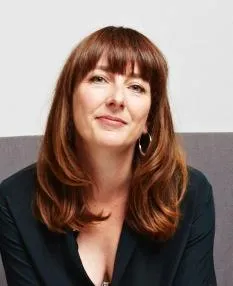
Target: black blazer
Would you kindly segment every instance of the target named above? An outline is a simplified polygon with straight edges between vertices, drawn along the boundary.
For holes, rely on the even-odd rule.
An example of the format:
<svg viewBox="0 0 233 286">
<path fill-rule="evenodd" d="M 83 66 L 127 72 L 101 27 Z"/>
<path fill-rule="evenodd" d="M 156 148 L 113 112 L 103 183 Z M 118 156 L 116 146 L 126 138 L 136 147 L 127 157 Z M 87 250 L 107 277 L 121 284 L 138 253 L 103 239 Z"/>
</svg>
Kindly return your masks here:
<svg viewBox="0 0 233 286">
<path fill-rule="evenodd" d="M 215 225 L 215 218 L 212 188 L 205 176 L 199 171 L 193 168 L 189 168 L 189 183 L 186 195 L 182 204 L 183 218 L 175 235 L 171 240 L 164 242 L 153 241 L 134 232 L 124 223 L 117 252 L 111 286 L 187 286 L 216 285 L 213 258 L 213 245 Z M 7 279 L 9 286 L 41 285 L 46 286 L 68 286 L 75 285 L 80 286 L 93 285 L 85 272 L 79 256 L 74 234 L 70 231 L 64 234 L 51 233 L 43 224 L 34 219 L 31 208 L 31 204 L 34 193 L 35 175 L 35 165 L 32 165 L 3 181 L 0 187 L 0 248 Z"/>
</svg>

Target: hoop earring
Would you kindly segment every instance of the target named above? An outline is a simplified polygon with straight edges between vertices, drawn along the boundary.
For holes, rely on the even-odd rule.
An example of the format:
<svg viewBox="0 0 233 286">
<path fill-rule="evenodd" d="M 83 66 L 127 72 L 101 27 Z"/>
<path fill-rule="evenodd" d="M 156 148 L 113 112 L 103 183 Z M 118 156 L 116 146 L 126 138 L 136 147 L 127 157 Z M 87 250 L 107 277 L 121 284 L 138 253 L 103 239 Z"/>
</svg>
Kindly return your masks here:
<svg viewBox="0 0 233 286">
<path fill-rule="evenodd" d="M 141 155 L 144 156 L 146 155 L 146 151 L 145 153 L 142 149 L 141 143 L 141 139 L 142 135 L 139 139 L 138 146 L 139 146 L 139 150 Z M 147 147 L 147 149 L 148 149 L 150 145 L 152 140 L 151 136 L 148 132 L 144 135 L 147 135 L 149 139 L 149 143 Z"/>
</svg>

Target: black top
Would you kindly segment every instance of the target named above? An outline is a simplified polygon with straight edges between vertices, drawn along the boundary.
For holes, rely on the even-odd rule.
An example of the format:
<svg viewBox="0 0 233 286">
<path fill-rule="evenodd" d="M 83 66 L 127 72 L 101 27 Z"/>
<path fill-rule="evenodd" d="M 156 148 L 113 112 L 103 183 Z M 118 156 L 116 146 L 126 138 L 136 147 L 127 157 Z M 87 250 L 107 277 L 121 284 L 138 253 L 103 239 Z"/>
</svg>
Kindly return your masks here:
<svg viewBox="0 0 233 286">
<path fill-rule="evenodd" d="M 189 167 L 189 182 L 186 195 L 183 200 L 181 208 L 183 217 L 173 238 L 166 242 L 153 241 L 138 234 L 131 229 L 124 223 L 121 234 L 116 256 L 111 286 L 193 286 L 214 286 L 216 283 L 213 260 L 213 245 L 215 226 L 215 218 L 212 188 L 205 176 L 199 170 Z M 32 214 L 31 204 L 34 194 L 35 178 L 35 165 L 31 165 L 3 181 L 0 187 L 0 247 L 7 280 L 9 286 L 41 285 L 46 286 L 94 286 L 83 267 L 78 251 L 76 240 L 77 233 L 69 231 L 64 234 L 51 233 L 46 226 L 36 220 Z"/>
</svg>

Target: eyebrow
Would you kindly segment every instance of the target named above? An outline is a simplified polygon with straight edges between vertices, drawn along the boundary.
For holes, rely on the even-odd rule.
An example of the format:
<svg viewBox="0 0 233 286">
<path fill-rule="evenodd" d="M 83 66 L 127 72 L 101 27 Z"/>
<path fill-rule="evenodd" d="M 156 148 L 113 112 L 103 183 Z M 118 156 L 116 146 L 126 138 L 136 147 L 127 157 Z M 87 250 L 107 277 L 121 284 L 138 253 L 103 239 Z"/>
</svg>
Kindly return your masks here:
<svg viewBox="0 0 233 286">
<path fill-rule="evenodd" d="M 112 73 L 112 72 L 109 66 L 101 65 L 97 65 L 95 69 L 101 70 L 105 72 Z M 133 78 L 137 78 L 142 79 L 142 77 L 140 73 L 130 73 L 132 74 L 128 75 L 128 77 Z"/>
</svg>

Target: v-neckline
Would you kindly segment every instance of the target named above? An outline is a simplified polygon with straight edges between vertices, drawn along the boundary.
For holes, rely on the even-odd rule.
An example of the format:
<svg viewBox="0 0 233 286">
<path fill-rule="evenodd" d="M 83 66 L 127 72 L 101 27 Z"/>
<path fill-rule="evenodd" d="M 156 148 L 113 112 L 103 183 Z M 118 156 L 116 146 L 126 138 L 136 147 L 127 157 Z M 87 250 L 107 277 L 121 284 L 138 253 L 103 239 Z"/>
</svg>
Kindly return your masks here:
<svg viewBox="0 0 233 286">
<path fill-rule="evenodd" d="M 113 271 L 112 280 L 110 284 L 111 286 L 115 286 L 119 285 L 119 283 L 123 274 L 136 246 L 137 236 L 129 227 L 124 220 L 123 224 L 118 244 L 114 264 Z M 79 275 L 85 279 L 85 285 L 91 286 L 95 286 L 95 285 L 87 273 L 83 265 L 78 249 L 78 245 L 76 240 L 78 232 L 69 231 L 69 235 L 71 239 L 71 257 L 75 263 L 76 267 L 78 267 Z"/>
</svg>

